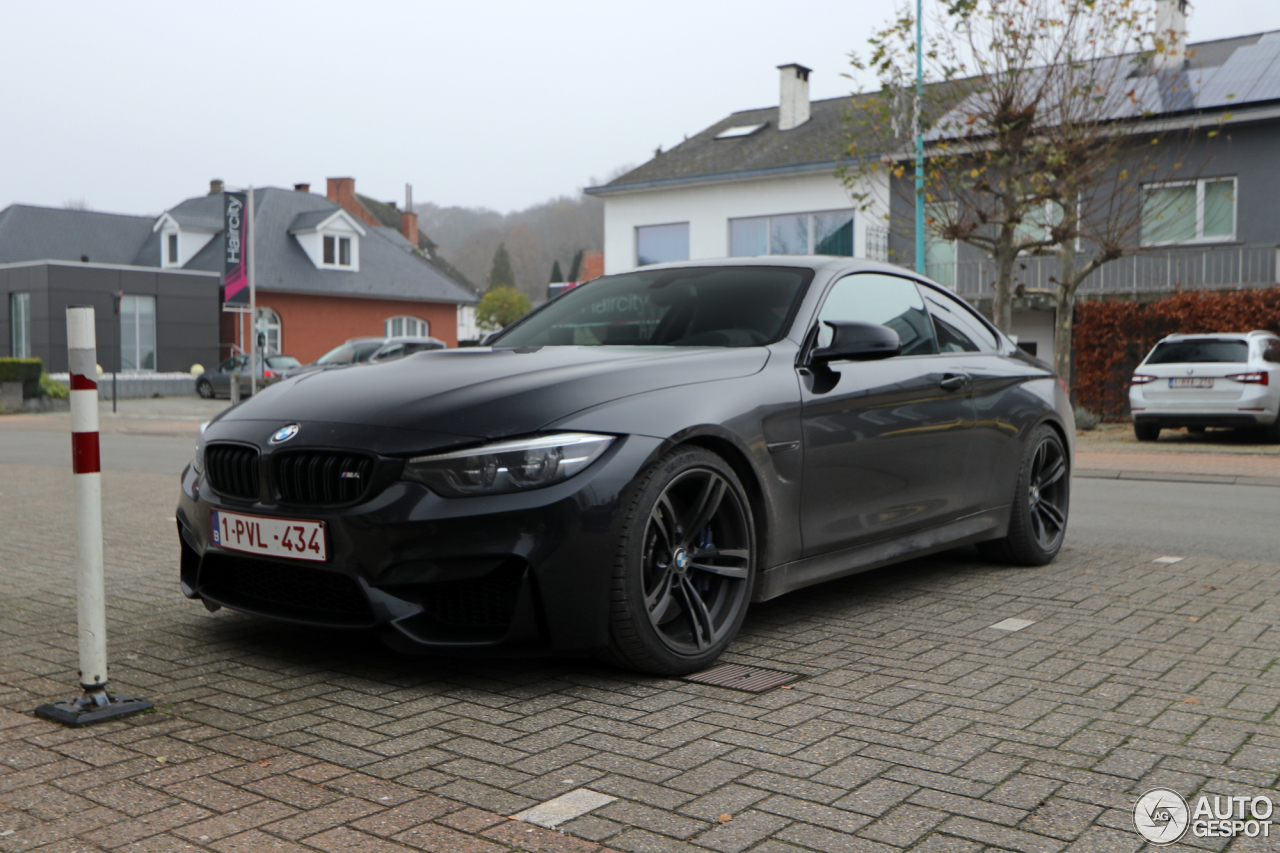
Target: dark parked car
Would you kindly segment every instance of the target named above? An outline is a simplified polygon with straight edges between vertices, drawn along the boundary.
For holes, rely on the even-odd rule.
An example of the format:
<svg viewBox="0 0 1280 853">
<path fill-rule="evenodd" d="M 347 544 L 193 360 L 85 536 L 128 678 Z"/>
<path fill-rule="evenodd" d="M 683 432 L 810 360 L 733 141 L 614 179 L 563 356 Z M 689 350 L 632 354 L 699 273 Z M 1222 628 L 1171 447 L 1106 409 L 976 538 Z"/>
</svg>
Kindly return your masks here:
<svg viewBox="0 0 1280 853">
<path fill-rule="evenodd" d="M 320 370 L 367 362 L 389 339 L 385 337 L 359 337 L 350 339 L 329 351 L 312 363 L 298 366 L 286 372 L 285 378 Z"/>
<path fill-rule="evenodd" d="M 429 337 L 399 337 L 389 339 L 370 356 L 369 362 L 374 363 L 390 361 L 401 358 L 418 352 L 430 350 L 443 349 L 447 347 L 446 343 L 437 339 Z"/>
<path fill-rule="evenodd" d="M 780 258 L 662 266 L 598 279 L 569 292 L 510 326 L 488 347 L 419 353 L 375 369 L 334 369 L 286 380 L 210 422 L 182 479 L 178 510 L 182 591 L 213 609 L 222 606 L 300 624 L 379 630 L 395 648 L 441 652 L 594 653 L 620 665 L 654 673 L 685 673 L 708 666 L 733 639 L 750 605 L 808 585 L 969 543 L 1007 561 L 1040 565 L 1055 558 L 1065 535 L 1075 422 L 1059 379 L 949 292 L 895 267 L 850 259 Z"/>
<path fill-rule="evenodd" d="M 196 383 L 196 390 L 199 396 L 208 399 L 223 396 L 230 397 L 231 377 L 238 372 L 242 398 L 251 394 L 251 370 L 249 356 L 241 354 L 228 359 L 219 365 L 212 371 L 207 371 L 198 377 Z M 297 359 L 289 355 L 269 354 L 264 357 L 259 384 L 264 386 L 276 381 L 284 374 L 300 365 Z"/>
</svg>

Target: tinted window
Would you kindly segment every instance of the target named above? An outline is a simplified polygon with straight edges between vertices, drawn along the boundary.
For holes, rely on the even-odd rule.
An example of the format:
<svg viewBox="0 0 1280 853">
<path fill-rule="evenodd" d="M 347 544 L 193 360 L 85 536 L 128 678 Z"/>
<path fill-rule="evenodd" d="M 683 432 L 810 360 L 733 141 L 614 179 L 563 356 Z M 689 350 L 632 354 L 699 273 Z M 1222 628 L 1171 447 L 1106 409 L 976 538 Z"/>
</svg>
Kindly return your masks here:
<svg viewBox="0 0 1280 853">
<path fill-rule="evenodd" d="M 902 355 L 932 354 L 938 352 L 933 331 L 923 300 L 915 283 L 905 278 L 871 273 L 848 275 L 833 286 L 819 315 L 819 347 L 830 344 L 831 332 L 825 321 L 854 321 L 884 325 L 897 332 L 902 343 Z"/>
<path fill-rule="evenodd" d="M 601 278 L 568 291 L 496 338 L 493 345 L 504 347 L 563 345 L 593 346 L 604 345 L 714 346 L 723 347 L 757 346 L 777 340 L 786 332 L 788 320 L 813 271 L 802 268 L 705 267 L 638 272 Z"/>
<path fill-rule="evenodd" d="M 1213 339 L 1204 338 L 1159 343 L 1148 357 L 1146 364 L 1210 363 L 1245 363 L 1248 359 L 1248 345 L 1246 341 Z"/>
<path fill-rule="evenodd" d="M 376 354 L 376 360 L 380 361 L 391 360 L 404 356 L 406 353 L 404 345 L 400 344 L 385 347 Z"/>
<path fill-rule="evenodd" d="M 996 336 L 974 312 L 955 298 L 930 288 L 922 288 L 935 322 L 940 352 L 974 351 L 996 351 L 998 347 Z"/>
</svg>

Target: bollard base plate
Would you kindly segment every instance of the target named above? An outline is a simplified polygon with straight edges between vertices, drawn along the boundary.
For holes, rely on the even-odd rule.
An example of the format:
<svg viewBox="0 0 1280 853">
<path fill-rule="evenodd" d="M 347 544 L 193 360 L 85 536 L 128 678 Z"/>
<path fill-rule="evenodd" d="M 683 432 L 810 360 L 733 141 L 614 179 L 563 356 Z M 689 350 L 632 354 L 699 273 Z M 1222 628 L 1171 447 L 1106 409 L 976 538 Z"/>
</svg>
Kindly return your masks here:
<svg viewBox="0 0 1280 853">
<path fill-rule="evenodd" d="M 45 704 L 35 709 L 34 714 L 73 727 L 85 726 L 153 709 L 153 705 L 147 701 L 106 693 L 104 701 L 87 694 L 73 699 Z"/>
</svg>

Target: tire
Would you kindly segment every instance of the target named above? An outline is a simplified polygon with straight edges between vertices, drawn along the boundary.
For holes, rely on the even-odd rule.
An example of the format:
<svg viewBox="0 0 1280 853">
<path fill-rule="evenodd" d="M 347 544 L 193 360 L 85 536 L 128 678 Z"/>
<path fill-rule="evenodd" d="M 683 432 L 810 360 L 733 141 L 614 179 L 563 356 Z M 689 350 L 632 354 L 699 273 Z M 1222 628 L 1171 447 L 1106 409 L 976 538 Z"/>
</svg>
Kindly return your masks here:
<svg viewBox="0 0 1280 853">
<path fill-rule="evenodd" d="M 206 379 L 199 379 L 196 384 L 196 390 L 198 395 L 204 399 L 214 399 L 216 395 L 213 387 L 210 381 Z"/>
<path fill-rule="evenodd" d="M 1135 422 L 1134 427 L 1135 435 L 1138 441 L 1145 442 L 1153 442 L 1158 440 L 1160 434 L 1161 428 L 1154 424 L 1148 424 Z"/>
<path fill-rule="evenodd" d="M 1276 417 L 1278 418 L 1270 425 L 1262 427 L 1260 431 L 1260 438 L 1263 443 L 1280 444 L 1280 417 Z"/>
<path fill-rule="evenodd" d="M 610 600 L 609 625 L 610 644 L 602 657 L 611 664 L 655 675 L 674 676 L 702 670 L 713 662 L 736 636 L 747 611 L 757 571 L 755 530 L 750 504 L 739 478 L 722 458 L 702 448 L 681 447 L 662 457 L 641 476 L 622 526 L 615 554 Z"/>
<path fill-rule="evenodd" d="M 987 558 L 1019 565 L 1035 566 L 1047 564 L 1057 556 L 1065 536 L 1069 505 L 1070 473 L 1066 450 L 1058 434 L 1052 427 L 1041 425 L 1034 430 L 1026 446 L 1018 478 L 1008 534 L 1005 538 L 979 543 L 979 551 Z"/>
</svg>

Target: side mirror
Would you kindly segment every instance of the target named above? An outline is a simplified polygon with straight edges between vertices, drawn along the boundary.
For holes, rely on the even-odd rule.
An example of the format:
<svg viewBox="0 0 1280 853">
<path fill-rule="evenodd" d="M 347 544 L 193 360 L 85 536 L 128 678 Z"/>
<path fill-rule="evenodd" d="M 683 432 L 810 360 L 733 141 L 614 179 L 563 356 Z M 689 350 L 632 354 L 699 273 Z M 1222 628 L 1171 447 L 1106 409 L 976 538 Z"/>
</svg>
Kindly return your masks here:
<svg viewBox="0 0 1280 853">
<path fill-rule="evenodd" d="M 488 346 L 494 338 L 495 338 L 500 334 L 501 330 L 499 330 L 486 334 L 479 342 L 479 346 Z"/>
<path fill-rule="evenodd" d="M 815 349 L 810 357 L 816 364 L 839 360 L 876 360 L 892 357 L 901 353 L 902 346 L 899 336 L 893 329 L 877 324 L 849 321 L 825 321 L 832 330 L 832 340 L 829 346 Z"/>
</svg>

